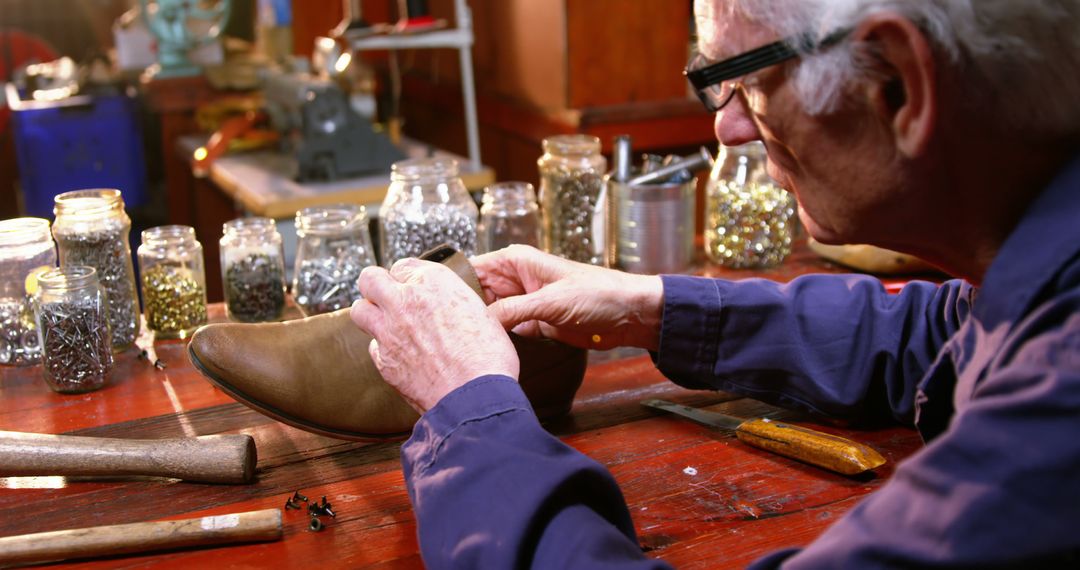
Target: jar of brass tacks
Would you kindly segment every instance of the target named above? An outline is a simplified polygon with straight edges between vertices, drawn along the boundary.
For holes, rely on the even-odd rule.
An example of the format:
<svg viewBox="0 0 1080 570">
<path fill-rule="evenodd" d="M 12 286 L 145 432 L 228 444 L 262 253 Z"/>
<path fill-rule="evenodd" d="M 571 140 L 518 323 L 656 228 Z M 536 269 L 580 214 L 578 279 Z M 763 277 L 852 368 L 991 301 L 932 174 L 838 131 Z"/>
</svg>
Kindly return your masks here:
<svg viewBox="0 0 1080 570">
<path fill-rule="evenodd" d="M 544 250 L 568 259 L 598 265 L 605 265 L 606 233 L 606 194 L 604 176 L 607 167 L 606 160 L 600 153 L 602 145 L 597 137 L 577 134 L 547 137 L 543 142 L 544 155 L 538 160 L 540 179 L 539 199 L 543 223 Z"/>
<path fill-rule="evenodd" d="M 234 219 L 224 224 L 223 236 L 220 240 L 220 257 L 225 301 L 228 317 L 241 322 L 257 322 L 277 320 L 281 317 L 285 306 L 285 280 L 282 238 L 272 218 L 250 217 Z"/>
<path fill-rule="evenodd" d="M 796 207 L 795 198 L 773 181 L 766 171 L 766 155 L 764 146 L 760 141 L 734 147 L 722 146 L 706 187 L 706 196 L 704 228 L 705 253 L 713 262 L 732 268 L 765 267 L 778 265 L 791 253 Z"/>
<path fill-rule="evenodd" d="M 36 364 L 40 361 L 40 345 L 30 300 L 35 289 L 36 275 L 41 271 L 55 268 L 57 259 L 49 221 L 41 218 L 18 218 L 0 221 L 0 365 L 21 366 Z"/>
<path fill-rule="evenodd" d="M 194 227 L 179 225 L 167 225 L 148 229 L 142 232 L 142 242 L 138 249 L 138 256 L 141 276 L 144 311 L 148 328 L 155 332 L 155 338 L 185 338 L 207 321 L 207 305 L 203 248 L 196 238 Z"/>
<path fill-rule="evenodd" d="M 49 270 L 40 274 L 37 279 L 37 287 L 33 300 L 34 311 L 42 352 L 42 370 L 45 381 L 53 390 L 62 393 L 83 393 L 104 387 L 113 366 L 112 344 L 105 293 L 99 281 L 97 272 L 93 267 L 73 265 Z"/>
<path fill-rule="evenodd" d="M 139 331 L 139 303 L 136 291 L 135 275 L 128 235 L 131 227 L 131 221 L 125 211 L 120 191 L 113 189 L 92 189 L 62 193 L 55 197 L 53 232 L 58 248 L 60 266 L 85 265 L 96 269 L 98 279 L 105 292 L 108 304 L 108 317 L 112 334 L 113 349 L 118 351 L 133 346 Z"/>
<path fill-rule="evenodd" d="M 428 250 L 445 243 L 450 245 L 468 257 L 476 253 L 478 209 L 460 177 L 457 161 L 445 158 L 404 160 L 394 163 L 391 170 L 391 184 L 379 212 L 381 253 L 384 266 L 389 267 L 399 259 L 416 257 Z"/>
<path fill-rule="evenodd" d="M 295 223 L 298 240 L 297 252 L 295 260 L 292 292 L 296 304 L 305 315 L 310 316 L 346 308 L 361 297 L 357 281 L 362 269 L 375 263 L 365 207 L 351 204 L 339 204 L 330 206 L 306 208 L 297 212 Z"/>
</svg>

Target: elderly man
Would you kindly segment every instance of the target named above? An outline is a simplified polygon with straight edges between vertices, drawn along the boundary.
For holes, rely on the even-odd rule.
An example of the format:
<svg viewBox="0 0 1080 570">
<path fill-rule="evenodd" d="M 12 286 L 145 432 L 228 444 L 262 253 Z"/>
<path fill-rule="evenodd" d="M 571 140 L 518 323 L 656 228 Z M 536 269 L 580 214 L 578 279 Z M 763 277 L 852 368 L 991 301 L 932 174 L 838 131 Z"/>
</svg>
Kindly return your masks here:
<svg viewBox="0 0 1080 570">
<path fill-rule="evenodd" d="M 663 566 L 641 556 L 622 496 L 605 470 L 542 431 L 515 382 L 518 364 L 503 327 L 596 348 L 627 345 L 652 349 L 659 370 L 682 386 L 733 391 L 791 407 L 844 417 L 889 417 L 918 428 L 928 445 L 899 466 L 892 478 L 807 547 L 773 554 L 754 565 L 817 568 L 1059 566 L 1080 564 L 1080 292 L 1080 0 L 697 0 L 696 11 L 701 53 L 688 67 L 688 77 L 711 112 L 721 143 L 765 142 L 771 175 L 798 196 L 801 219 L 812 236 L 826 243 L 870 243 L 915 254 L 962 278 L 939 286 L 915 282 L 891 296 L 872 277 L 812 275 L 785 285 L 672 276 L 636 276 L 575 264 L 520 246 L 479 257 L 473 261 L 492 304 L 488 308 L 443 266 L 414 260 L 364 271 L 352 319 L 375 337 L 369 351 L 386 379 L 424 414 L 402 452 L 425 561 L 432 567 L 566 567 Z M 454 331 L 464 319 L 481 333 L 465 338 Z"/>
</svg>

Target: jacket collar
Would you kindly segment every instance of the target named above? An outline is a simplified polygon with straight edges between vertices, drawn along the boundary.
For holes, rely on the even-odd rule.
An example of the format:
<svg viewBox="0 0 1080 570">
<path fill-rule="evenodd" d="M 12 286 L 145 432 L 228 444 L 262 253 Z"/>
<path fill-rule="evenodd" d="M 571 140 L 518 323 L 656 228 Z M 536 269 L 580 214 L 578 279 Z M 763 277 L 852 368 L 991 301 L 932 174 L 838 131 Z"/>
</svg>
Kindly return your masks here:
<svg viewBox="0 0 1080 570">
<path fill-rule="evenodd" d="M 1072 160 L 1030 206 L 991 264 L 980 288 L 973 312 L 986 329 L 994 329 L 999 323 L 1016 321 L 1027 311 L 1037 295 L 1080 250 L 1080 155 Z"/>
</svg>

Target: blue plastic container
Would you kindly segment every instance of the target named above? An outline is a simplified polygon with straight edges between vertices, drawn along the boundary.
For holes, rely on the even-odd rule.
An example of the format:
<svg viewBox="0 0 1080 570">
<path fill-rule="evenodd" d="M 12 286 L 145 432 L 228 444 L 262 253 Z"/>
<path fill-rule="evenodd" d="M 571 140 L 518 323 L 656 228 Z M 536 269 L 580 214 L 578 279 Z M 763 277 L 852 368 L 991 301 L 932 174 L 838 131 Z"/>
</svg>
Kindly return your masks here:
<svg viewBox="0 0 1080 570">
<path fill-rule="evenodd" d="M 78 96 L 56 102 L 16 102 L 12 107 L 12 122 L 25 215 L 51 219 L 53 211 L 53 197 L 66 191 L 89 188 L 114 188 L 120 190 L 127 208 L 146 203 L 147 188 L 143 146 L 136 105 L 131 98 L 121 95 Z"/>
</svg>

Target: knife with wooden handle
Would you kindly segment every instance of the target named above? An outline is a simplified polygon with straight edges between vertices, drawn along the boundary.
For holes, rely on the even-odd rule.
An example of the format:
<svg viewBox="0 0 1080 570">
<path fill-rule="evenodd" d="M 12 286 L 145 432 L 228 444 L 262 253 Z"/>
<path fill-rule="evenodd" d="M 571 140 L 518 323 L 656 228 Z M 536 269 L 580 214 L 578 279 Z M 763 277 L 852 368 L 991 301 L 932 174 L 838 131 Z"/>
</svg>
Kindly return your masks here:
<svg viewBox="0 0 1080 570">
<path fill-rule="evenodd" d="M 256 474 L 257 452 L 253 437 L 243 434 L 218 435 L 165 439 L 122 439 L 0 431 L 0 477 L 16 476 L 154 476 L 178 478 L 189 481 L 212 483 L 244 484 L 253 482 Z"/>
<path fill-rule="evenodd" d="M 811 464 L 845 475 L 856 475 L 883 465 L 887 460 L 872 448 L 845 438 L 785 423 L 762 418 L 747 420 L 715 412 L 697 409 L 662 400 L 652 399 L 641 402 L 645 406 L 674 413 L 711 427 L 733 430 L 740 441 L 791 458 Z"/>
</svg>

